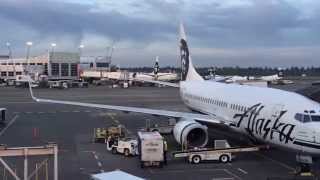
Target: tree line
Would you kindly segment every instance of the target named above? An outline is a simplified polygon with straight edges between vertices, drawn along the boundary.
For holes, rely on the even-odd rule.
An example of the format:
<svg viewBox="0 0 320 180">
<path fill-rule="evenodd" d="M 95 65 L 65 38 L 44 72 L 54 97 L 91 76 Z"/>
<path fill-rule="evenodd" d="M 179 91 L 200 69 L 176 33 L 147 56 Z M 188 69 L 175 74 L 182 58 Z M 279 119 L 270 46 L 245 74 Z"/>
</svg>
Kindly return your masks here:
<svg viewBox="0 0 320 180">
<path fill-rule="evenodd" d="M 278 73 L 280 69 L 279 68 L 267 67 L 241 67 L 235 66 L 237 67 L 205 67 L 197 68 L 197 72 L 202 75 L 208 75 L 210 70 L 210 69 L 214 69 L 215 73 L 219 75 L 229 75 L 250 76 L 260 76 L 277 74 Z M 281 70 L 285 76 L 300 76 L 304 74 L 307 76 L 320 76 L 320 67 L 291 67 L 289 68 L 282 68 Z M 134 67 L 132 68 L 125 68 L 122 70 L 127 70 L 131 72 L 153 72 L 153 67 Z M 179 68 L 167 66 L 166 67 L 162 67 L 160 68 L 160 72 L 175 72 L 179 73 L 181 69 Z"/>
</svg>

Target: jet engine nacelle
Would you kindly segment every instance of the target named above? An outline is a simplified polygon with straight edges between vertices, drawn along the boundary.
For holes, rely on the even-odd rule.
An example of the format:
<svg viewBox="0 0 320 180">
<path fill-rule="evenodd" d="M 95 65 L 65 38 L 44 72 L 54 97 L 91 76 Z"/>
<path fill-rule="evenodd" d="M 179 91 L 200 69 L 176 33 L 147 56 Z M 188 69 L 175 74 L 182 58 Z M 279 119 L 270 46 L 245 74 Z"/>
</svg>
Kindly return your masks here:
<svg viewBox="0 0 320 180">
<path fill-rule="evenodd" d="M 193 120 L 183 119 L 178 122 L 175 126 L 173 130 L 173 132 L 175 139 L 179 144 L 184 145 L 187 143 L 188 146 L 195 147 L 203 147 L 207 144 L 208 140 L 208 137 L 207 126 L 201 124 Z"/>
</svg>

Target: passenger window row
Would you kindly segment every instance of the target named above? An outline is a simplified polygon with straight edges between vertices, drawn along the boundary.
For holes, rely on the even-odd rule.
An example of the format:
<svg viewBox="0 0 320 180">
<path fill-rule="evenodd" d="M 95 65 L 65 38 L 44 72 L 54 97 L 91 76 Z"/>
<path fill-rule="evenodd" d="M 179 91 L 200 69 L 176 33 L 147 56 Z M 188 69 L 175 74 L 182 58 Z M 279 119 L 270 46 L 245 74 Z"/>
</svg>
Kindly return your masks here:
<svg viewBox="0 0 320 180">
<path fill-rule="evenodd" d="M 230 104 L 230 108 L 237 111 L 241 111 L 244 112 L 248 110 L 249 108 L 246 107 L 241 105 L 235 104 Z"/>
<path fill-rule="evenodd" d="M 236 111 L 246 112 L 249 108 L 248 107 L 237 104 L 228 104 L 228 103 L 223 101 L 210 98 L 207 98 L 190 94 L 188 93 L 186 93 L 182 96 L 188 97 L 186 98 L 191 99 L 203 102 L 209 104 L 214 104 L 218 106 L 228 108 L 228 107 Z"/>
<path fill-rule="evenodd" d="M 203 102 L 209 104 L 214 104 L 221 107 L 226 107 L 226 108 L 228 107 L 228 103 L 227 103 L 223 101 L 210 98 L 203 97 L 190 94 L 186 93 L 185 95 L 187 98 Z"/>
</svg>

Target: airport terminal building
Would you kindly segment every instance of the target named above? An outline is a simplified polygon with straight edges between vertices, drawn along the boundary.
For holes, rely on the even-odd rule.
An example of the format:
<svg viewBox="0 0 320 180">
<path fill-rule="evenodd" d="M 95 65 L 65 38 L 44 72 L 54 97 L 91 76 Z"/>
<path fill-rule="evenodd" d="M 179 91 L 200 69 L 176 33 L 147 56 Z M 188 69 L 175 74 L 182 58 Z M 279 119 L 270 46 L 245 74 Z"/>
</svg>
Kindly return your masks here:
<svg viewBox="0 0 320 180">
<path fill-rule="evenodd" d="M 79 53 L 67 52 L 50 52 L 42 56 L 30 57 L 29 59 L 23 58 L 11 58 L 8 56 L 1 56 L 0 61 L 0 79 L 15 79 L 17 75 L 21 75 L 27 72 L 37 76 L 42 75 L 47 75 L 49 79 L 79 79 L 79 70 L 80 58 Z"/>
</svg>

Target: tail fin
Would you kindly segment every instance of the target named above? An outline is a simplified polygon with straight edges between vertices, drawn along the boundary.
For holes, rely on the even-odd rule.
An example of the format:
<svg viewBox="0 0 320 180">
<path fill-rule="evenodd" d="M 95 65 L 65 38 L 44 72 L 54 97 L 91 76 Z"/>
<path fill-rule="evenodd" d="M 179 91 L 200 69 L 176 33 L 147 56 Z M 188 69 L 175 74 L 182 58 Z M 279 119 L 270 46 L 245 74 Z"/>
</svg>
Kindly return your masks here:
<svg viewBox="0 0 320 180">
<path fill-rule="evenodd" d="M 159 62 L 159 56 L 156 56 L 156 61 L 154 67 L 154 75 L 157 75 L 160 69 Z"/>
<path fill-rule="evenodd" d="M 181 67 L 181 81 L 194 80 L 204 81 L 203 80 L 203 79 L 196 71 L 193 65 L 188 47 L 186 36 L 182 22 L 180 25 L 180 39 L 179 37 L 180 45 L 180 49 Z"/>
<path fill-rule="evenodd" d="M 283 78 L 284 76 L 284 71 L 283 73 L 284 70 L 283 69 L 279 67 L 277 70 L 278 70 L 277 74 L 279 78 Z"/>
</svg>

